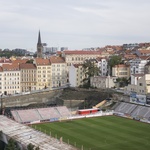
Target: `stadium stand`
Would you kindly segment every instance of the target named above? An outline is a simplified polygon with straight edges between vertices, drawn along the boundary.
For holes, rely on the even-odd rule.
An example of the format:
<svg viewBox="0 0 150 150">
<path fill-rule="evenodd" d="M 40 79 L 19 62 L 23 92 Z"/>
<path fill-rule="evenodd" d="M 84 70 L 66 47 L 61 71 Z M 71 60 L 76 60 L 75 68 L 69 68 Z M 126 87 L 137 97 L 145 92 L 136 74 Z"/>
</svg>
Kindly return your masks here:
<svg viewBox="0 0 150 150">
<path fill-rule="evenodd" d="M 56 107 L 40 108 L 35 109 L 19 110 L 12 110 L 11 112 L 13 117 L 17 122 L 24 123 L 28 123 L 37 121 L 52 120 L 57 120 L 62 117 L 66 117 L 70 116 L 70 113 L 66 106 L 59 106 L 61 107 Z"/>
<path fill-rule="evenodd" d="M 67 144 L 63 142 L 60 142 L 60 140 L 53 138 L 43 133 L 31 128 L 28 126 L 23 125 L 16 122 L 12 120 L 7 118 L 7 117 L 0 115 L 0 131 L 2 131 L 4 135 L 3 136 L 3 137 L 6 141 L 7 137 L 13 138 L 16 142 L 17 140 L 20 146 L 21 145 L 23 149 L 27 147 L 27 145 L 31 143 L 32 144 L 36 147 L 38 147 L 39 145 L 40 150 L 76 150 L 76 148 L 72 147 L 73 146 Z M 5 136 L 6 134 L 7 136 Z"/>
<path fill-rule="evenodd" d="M 121 104 L 117 107 L 116 106 L 115 112 L 119 112 L 129 114 L 138 106 L 133 104 L 127 103 L 121 102 L 123 103 L 119 103 Z"/>
<path fill-rule="evenodd" d="M 39 112 L 43 119 L 57 118 L 61 117 L 60 116 L 60 115 L 55 109 L 55 107 L 50 107 L 52 108 L 44 108 L 38 109 Z"/>
<path fill-rule="evenodd" d="M 65 106 L 61 106 L 63 107 L 56 107 L 58 111 L 62 117 L 66 117 L 71 115 L 70 111 L 68 109 L 67 110 Z"/>
<path fill-rule="evenodd" d="M 143 119 L 149 121 L 150 121 L 150 107 L 146 106 L 144 106 L 128 103 L 122 102 L 115 108 L 114 113 L 115 114 L 120 113 L 124 114 L 125 117 L 127 115 L 134 119 L 139 119 L 137 120 Z"/>
<path fill-rule="evenodd" d="M 150 107 L 140 106 L 138 106 L 131 114 L 132 117 L 137 117 L 141 118 L 148 119 L 150 118 Z"/>
</svg>

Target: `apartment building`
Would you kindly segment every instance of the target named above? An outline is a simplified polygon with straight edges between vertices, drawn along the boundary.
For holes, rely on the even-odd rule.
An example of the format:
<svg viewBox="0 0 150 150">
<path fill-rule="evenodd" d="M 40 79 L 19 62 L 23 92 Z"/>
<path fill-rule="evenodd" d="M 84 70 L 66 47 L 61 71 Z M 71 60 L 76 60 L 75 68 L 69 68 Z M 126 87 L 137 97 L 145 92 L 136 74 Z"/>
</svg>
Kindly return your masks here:
<svg viewBox="0 0 150 150">
<path fill-rule="evenodd" d="M 150 74 L 139 74 L 135 75 L 131 75 L 131 84 L 126 87 L 125 88 L 125 92 L 128 93 L 134 92 L 140 95 L 145 95 L 150 93 Z"/>
<path fill-rule="evenodd" d="M 97 62 L 97 66 L 100 70 L 100 75 L 102 76 L 106 76 L 108 72 L 108 62 L 106 58 L 102 57 L 98 57 L 97 59 L 96 57 Z"/>
<path fill-rule="evenodd" d="M 137 51 L 136 49 L 136 54 L 139 56 L 150 56 L 150 50 L 148 49 L 138 49 Z"/>
<path fill-rule="evenodd" d="M 139 58 L 133 59 L 129 61 L 130 67 L 130 73 L 133 74 L 144 74 L 145 66 L 149 61 L 148 57 L 144 58 L 146 57 L 142 58 L 143 57 Z"/>
<path fill-rule="evenodd" d="M 150 61 L 145 65 L 144 72 L 146 74 L 150 74 Z"/>
<path fill-rule="evenodd" d="M 100 51 L 92 51 L 76 50 L 72 51 L 66 50 L 67 51 L 63 51 L 59 54 L 63 55 L 61 56 L 64 57 L 67 64 L 67 66 L 71 66 L 71 64 L 83 64 L 83 62 L 87 59 L 97 59 L 95 58 L 100 57 L 102 56 L 102 52 Z"/>
<path fill-rule="evenodd" d="M 83 80 L 85 77 L 83 66 L 82 64 L 72 64 L 69 69 L 69 82 L 71 87 L 78 87 L 82 85 L 83 85 Z"/>
<path fill-rule="evenodd" d="M 127 78 L 127 80 L 130 76 L 130 66 L 125 64 L 117 64 L 119 65 L 115 65 L 113 68 L 112 66 L 112 76 L 114 76 L 120 78 Z"/>
<path fill-rule="evenodd" d="M 2 65 L 3 71 L 3 80 L 2 82 L 4 90 L 3 88 L 3 94 L 6 95 L 12 94 L 19 93 L 21 92 L 20 83 L 20 74 L 19 65 L 17 64 L 4 64 Z"/>
<path fill-rule="evenodd" d="M 0 94 L 1 96 L 4 92 L 4 88 L 2 87 L 4 87 L 3 76 L 3 69 L 0 65 Z"/>
<path fill-rule="evenodd" d="M 34 64 L 35 64 L 37 69 L 36 78 L 36 84 L 37 82 L 36 86 L 36 90 L 39 90 L 49 88 L 51 87 L 51 64 L 49 59 L 37 58 L 34 60 Z"/>
<path fill-rule="evenodd" d="M 21 79 L 20 84 L 21 82 L 21 92 L 26 92 L 36 90 L 36 69 L 37 71 L 36 66 L 35 64 L 31 64 L 27 63 L 25 64 L 20 64 L 20 71 Z"/>
<path fill-rule="evenodd" d="M 57 87 L 66 85 L 68 81 L 67 78 L 68 80 L 67 75 L 67 69 L 66 71 L 67 66 L 65 61 L 64 58 L 57 56 L 51 56 L 49 60 L 51 65 L 51 86 L 53 87 Z"/>
</svg>

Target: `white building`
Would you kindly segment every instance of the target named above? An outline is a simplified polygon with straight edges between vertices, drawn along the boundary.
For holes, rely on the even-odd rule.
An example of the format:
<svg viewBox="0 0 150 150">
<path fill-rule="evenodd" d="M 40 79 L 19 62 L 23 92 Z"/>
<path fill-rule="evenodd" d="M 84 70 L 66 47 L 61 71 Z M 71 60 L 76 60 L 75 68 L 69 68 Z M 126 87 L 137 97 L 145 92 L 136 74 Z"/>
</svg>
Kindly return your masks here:
<svg viewBox="0 0 150 150">
<path fill-rule="evenodd" d="M 103 58 L 99 57 L 95 59 L 97 60 L 97 66 L 100 70 L 100 75 L 102 76 L 106 76 L 108 71 L 108 64 L 107 59 L 102 57 Z"/>
<path fill-rule="evenodd" d="M 66 80 L 68 80 L 67 77 L 67 69 L 66 71 L 67 66 L 65 61 L 64 58 L 57 56 L 52 56 L 51 58 L 50 56 L 51 70 L 51 83 L 52 87 L 57 87 L 64 86 L 66 85 L 68 81 Z"/>
<path fill-rule="evenodd" d="M 71 87 L 78 87 L 82 85 L 83 85 L 83 80 L 85 77 L 85 75 L 83 69 L 83 65 L 81 64 L 72 64 L 69 69 L 69 82 Z"/>
<path fill-rule="evenodd" d="M 0 94 L 1 96 L 4 92 L 3 87 L 4 87 L 3 76 L 3 70 L 1 66 L 0 67 Z"/>
<path fill-rule="evenodd" d="M 19 93 L 21 92 L 20 83 L 20 74 L 19 65 L 17 64 L 4 64 L 2 65 L 3 71 L 3 94 L 6 95 L 12 94 Z"/>
<path fill-rule="evenodd" d="M 130 73 L 133 74 L 144 74 L 144 69 L 145 65 L 150 61 L 146 59 L 144 60 L 140 59 L 142 58 L 136 58 L 138 59 L 134 59 L 129 61 L 130 65 Z"/>
<path fill-rule="evenodd" d="M 126 87 L 125 86 L 125 91 L 126 93 L 130 93 L 134 92 L 138 94 L 139 95 L 145 95 L 150 93 L 150 74 L 145 74 L 141 75 L 141 74 L 139 75 L 135 75 L 131 76 L 131 84 Z"/>
</svg>

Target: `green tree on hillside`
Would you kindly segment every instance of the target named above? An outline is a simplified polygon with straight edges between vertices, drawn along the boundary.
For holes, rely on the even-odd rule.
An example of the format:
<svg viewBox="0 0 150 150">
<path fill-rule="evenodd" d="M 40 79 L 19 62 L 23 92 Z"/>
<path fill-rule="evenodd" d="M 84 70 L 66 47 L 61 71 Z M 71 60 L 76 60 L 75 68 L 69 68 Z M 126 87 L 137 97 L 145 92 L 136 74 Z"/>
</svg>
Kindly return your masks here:
<svg viewBox="0 0 150 150">
<path fill-rule="evenodd" d="M 84 87 L 88 87 L 86 88 L 90 87 L 90 78 L 94 76 L 96 76 L 100 74 L 100 70 L 96 65 L 96 60 L 94 60 L 88 59 L 90 60 L 85 60 L 84 65 L 83 63 L 83 68 L 85 76 L 84 80 L 83 78 L 84 86 Z"/>
<path fill-rule="evenodd" d="M 109 69 L 110 72 L 110 76 L 112 73 L 112 67 L 114 67 L 114 66 L 119 64 L 122 63 L 122 57 L 121 56 L 113 55 L 115 56 L 111 56 L 108 62 L 108 67 L 110 70 Z"/>
<path fill-rule="evenodd" d="M 25 63 L 29 63 L 33 64 L 33 61 L 35 60 L 31 59 L 29 60 Z"/>
</svg>

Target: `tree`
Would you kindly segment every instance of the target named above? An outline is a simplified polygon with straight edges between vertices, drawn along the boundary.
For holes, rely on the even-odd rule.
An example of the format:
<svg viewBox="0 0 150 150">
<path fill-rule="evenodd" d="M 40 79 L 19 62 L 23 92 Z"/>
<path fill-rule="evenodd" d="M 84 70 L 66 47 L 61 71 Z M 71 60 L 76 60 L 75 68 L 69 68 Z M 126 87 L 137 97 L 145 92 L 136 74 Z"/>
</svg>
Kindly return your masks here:
<svg viewBox="0 0 150 150">
<path fill-rule="evenodd" d="M 36 150 L 40 150 L 39 146 L 34 149 Z"/>
<path fill-rule="evenodd" d="M 5 148 L 5 150 L 20 150 L 18 147 L 16 141 L 15 143 L 15 139 L 14 141 L 11 137 L 8 141 L 8 143 Z"/>
<path fill-rule="evenodd" d="M 35 145 L 34 147 L 34 145 L 30 143 L 29 145 L 28 143 L 27 150 L 34 150 Z"/>
<path fill-rule="evenodd" d="M 32 144 L 30 143 L 29 145 L 28 143 L 27 150 L 40 150 L 39 146 L 37 147 L 36 147 Z"/>
<path fill-rule="evenodd" d="M 114 67 L 114 66 L 119 64 L 123 61 L 122 60 L 121 56 L 113 55 L 115 56 L 111 56 L 108 62 L 108 65 L 110 68 L 109 67 L 110 71 L 110 76 L 112 72 L 112 67 Z"/>
<path fill-rule="evenodd" d="M 84 80 L 83 78 L 84 86 L 84 87 L 88 87 L 86 88 L 90 87 L 90 78 L 94 76 L 96 76 L 100 74 L 100 70 L 96 65 L 96 60 L 92 59 L 88 59 L 90 60 L 85 60 L 84 65 L 83 63 L 83 68 L 85 76 Z"/>
<path fill-rule="evenodd" d="M 33 64 L 33 61 L 35 60 L 31 59 L 26 62 L 27 63 Z"/>
<path fill-rule="evenodd" d="M 122 77 L 124 78 L 118 78 L 115 80 L 119 83 L 119 87 L 123 87 L 128 85 L 129 83 L 129 79 Z"/>
</svg>

